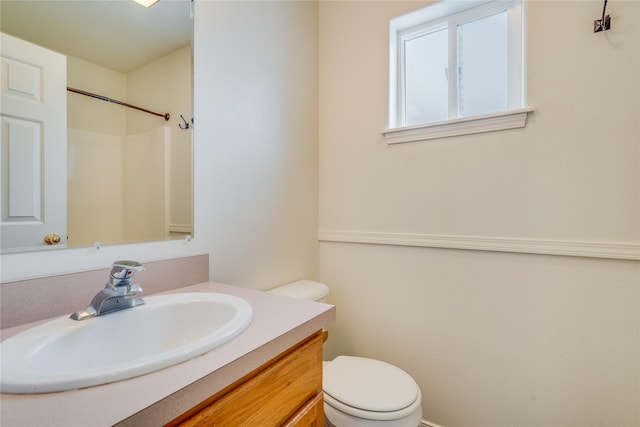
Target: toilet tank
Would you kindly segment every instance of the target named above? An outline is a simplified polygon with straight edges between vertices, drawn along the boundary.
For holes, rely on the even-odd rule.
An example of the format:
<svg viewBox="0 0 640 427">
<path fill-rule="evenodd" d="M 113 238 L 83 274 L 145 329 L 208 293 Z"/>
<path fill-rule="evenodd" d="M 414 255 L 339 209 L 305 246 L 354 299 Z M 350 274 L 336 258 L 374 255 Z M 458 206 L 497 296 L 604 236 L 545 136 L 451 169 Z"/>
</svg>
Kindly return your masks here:
<svg viewBox="0 0 640 427">
<path fill-rule="evenodd" d="M 299 299 L 321 302 L 326 302 L 329 291 L 328 287 L 323 283 L 307 280 L 300 280 L 298 281 L 287 284 L 268 290 L 267 292 Z"/>
</svg>

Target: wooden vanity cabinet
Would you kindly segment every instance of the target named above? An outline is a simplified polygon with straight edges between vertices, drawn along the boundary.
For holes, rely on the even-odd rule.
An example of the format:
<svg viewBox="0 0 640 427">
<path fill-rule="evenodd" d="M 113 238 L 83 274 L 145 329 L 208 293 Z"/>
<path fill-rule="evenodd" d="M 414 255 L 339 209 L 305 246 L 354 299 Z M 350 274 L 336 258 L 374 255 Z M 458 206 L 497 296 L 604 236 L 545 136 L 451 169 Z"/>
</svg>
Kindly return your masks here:
<svg viewBox="0 0 640 427">
<path fill-rule="evenodd" d="M 323 332 L 319 331 L 263 365 L 169 423 L 168 426 L 195 427 L 205 426 L 236 427 L 246 426 L 257 427 L 281 426 L 294 427 L 322 427 L 324 423 L 322 380 L 322 354 Z"/>
</svg>

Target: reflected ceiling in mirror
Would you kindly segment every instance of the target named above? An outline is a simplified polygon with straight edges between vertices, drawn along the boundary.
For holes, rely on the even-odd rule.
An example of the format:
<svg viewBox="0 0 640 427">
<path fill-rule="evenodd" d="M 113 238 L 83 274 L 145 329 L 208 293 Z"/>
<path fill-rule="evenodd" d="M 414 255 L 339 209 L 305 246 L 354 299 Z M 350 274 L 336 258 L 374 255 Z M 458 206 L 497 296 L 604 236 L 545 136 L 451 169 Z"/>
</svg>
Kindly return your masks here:
<svg viewBox="0 0 640 427">
<path fill-rule="evenodd" d="M 125 74 L 175 50 L 190 45 L 192 35 L 191 0 L 162 0 L 148 9 L 130 0 L 70 0 L 66 1 L 48 0 L 43 1 L 31 0 L 2 0 L 0 4 L 1 10 L 1 31 L 33 43 Z"/>
<path fill-rule="evenodd" d="M 63 1 L 1 0 L 0 5 L 1 28 L 3 32 L 67 56 L 67 85 L 79 89 L 170 115 L 169 121 L 142 112 L 70 92 L 67 96 L 67 247 L 91 246 L 98 242 L 109 244 L 174 239 L 192 235 L 193 202 L 192 133 L 183 127 L 192 120 L 192 49 L 193 20 L 190 0 L 161 0 L 148 9 L 130 0 L 73 0 Z M 16 245 L 16 251 L 47 249 L 44 245 L 25 249 Z M 3 244 L 2 252 L 13 252 Z"/>
</svg>

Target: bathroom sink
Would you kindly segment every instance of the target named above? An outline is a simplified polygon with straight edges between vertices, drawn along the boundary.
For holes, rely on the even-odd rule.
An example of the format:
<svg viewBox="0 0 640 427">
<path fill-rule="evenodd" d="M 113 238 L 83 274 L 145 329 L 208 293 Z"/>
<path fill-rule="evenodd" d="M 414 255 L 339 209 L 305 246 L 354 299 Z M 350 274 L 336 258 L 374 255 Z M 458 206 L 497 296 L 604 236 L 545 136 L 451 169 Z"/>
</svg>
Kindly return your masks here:
<svg viewBox="0 0 640 427">
<path fill-rule="evenodd" d="M 63 391 L 109 383 L 160 370 L 208 352 L 234 338 L 247 328 L 253 317 L 252 307 L 247 301 L 231 295 L 212 293 L 177 293 L 146 297 L 144 305 L 77 322 L 65 316 L 30 328 L 0 343 L 0 389 L 2 393 L 41 393 Z"/>
</svg>

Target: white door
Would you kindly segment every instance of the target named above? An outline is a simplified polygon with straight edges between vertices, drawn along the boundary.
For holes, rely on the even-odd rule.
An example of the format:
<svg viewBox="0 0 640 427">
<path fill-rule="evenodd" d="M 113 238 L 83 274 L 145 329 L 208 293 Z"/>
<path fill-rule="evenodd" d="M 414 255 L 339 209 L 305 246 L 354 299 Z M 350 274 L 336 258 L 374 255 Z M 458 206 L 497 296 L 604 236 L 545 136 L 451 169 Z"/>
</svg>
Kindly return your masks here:
<svg viewBox="0 0 640 427">
<path fill-rule="evenodd" d="M 45 241 L 45 236 L 54 234 L 61 237 L 57 247 L 66 247 L 66 172 L 67 156 L 66 57 L 60 54 L 0 32 L 1 82 L 0 117 L 1 125 L 1 149 L 0 153 L 1 177 L 1 212 L 0 237 L 2 253 L 45 248 L 49 246 Z M 57 239 L 49 239 L 52 244 Z"/>
</svg>

